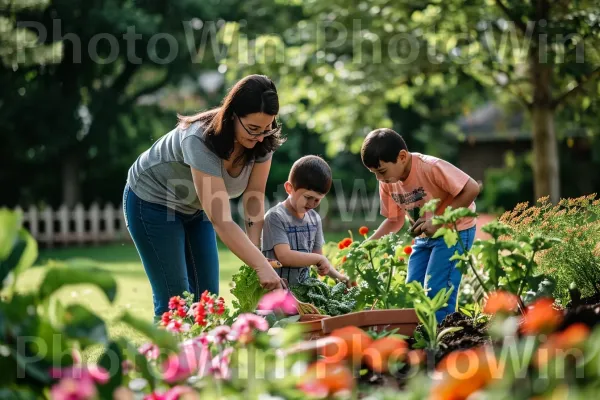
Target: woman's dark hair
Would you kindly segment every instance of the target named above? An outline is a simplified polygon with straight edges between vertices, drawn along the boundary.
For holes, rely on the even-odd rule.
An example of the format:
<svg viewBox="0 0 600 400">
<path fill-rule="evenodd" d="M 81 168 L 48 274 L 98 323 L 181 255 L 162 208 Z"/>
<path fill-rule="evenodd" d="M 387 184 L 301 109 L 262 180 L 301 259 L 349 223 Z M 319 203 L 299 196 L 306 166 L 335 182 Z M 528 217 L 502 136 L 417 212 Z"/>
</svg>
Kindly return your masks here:
<svg viewBox="0 0 600 400">
<path fill-rule="evenodd" d="M 301 158 L 294 163 L 289 174 L 289 180 L 295 190 L 304 189 L 313 191 L 322 194 L 327 194 L 331 188 L 332 182 L 332 175 L 331 170 L 327 162 L 318 156 L 309 155 Z"/>
<path fill-rule="evenodd" d="M 380 162 L 391 162 L 395 163 L 401 150 L 408 150 L 405 142 L 401 135 L 389 128 L 381 128 L 373 131 L 368 134 L 362 145 L 361 152 L 361 158 L 364 165 L 368 168 L 377 168 L 380 166 Z"/>
<path fill-rule="evenodd" d="M 222 159 L 229 159 L 234 149 L 234 113 L 240 118 L 253 113 L 263 113 L 274 116 L 279 114 L 279 101 L 276 87 L 271 79 L 263 75 L 249 75 L 237 82 L 230 90 L 219 107 L 190 116 L 178 115 L 180 127 L 186 128 L 193 123 L 200 121 L 204 127 L 203 139 L 209 148 Z M 254 148 L 245 150 L 233 163 L 247 165 L 255 159 L 264 156 L 278 148 L 285 140 L 281 135 L 281 129 L 275 118 L 272 125 L 271 129 L 278 129 L 275 133 L 264 138 L 262 142 L 257 142 Z"/>
</svg>

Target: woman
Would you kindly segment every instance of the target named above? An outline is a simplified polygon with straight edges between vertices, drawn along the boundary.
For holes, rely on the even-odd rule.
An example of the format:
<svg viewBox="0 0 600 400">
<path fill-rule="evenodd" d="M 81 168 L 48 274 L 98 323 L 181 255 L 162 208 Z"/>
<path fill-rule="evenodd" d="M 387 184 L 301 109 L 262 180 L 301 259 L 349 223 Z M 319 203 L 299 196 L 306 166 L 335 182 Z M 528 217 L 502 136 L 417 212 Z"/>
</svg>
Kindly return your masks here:
<svg viewBox="0 0 600 400">
<path fill-rule="evenodd" d="M 245 263 L 255 269 L 263 287 L 270 290 L 282 288 L 284 284 L 259 249 L 264 212 L 264 194 L 273 151 L 283 143 L 275 117 L 280 109 L 276 87 L 270 79 L 261 75 L 252 75 L 244 78 L 233 87 L 218 108 L 188 117 L 180 116 L 177 127 L 161 138 L 149 149 L 140 155 L 129 171 L 123 199 L 125 219 L 151 285 L 153 293 L 155 320 L 167 311 L 170 297 L 189 291 L 197 298 L 205 290 L 217 294 L 219 286 L 219 266 L 215 231 L 226 246 Z M 243 194 L 246 235 L 232 219 L 229 200 Z"/>
</svg>

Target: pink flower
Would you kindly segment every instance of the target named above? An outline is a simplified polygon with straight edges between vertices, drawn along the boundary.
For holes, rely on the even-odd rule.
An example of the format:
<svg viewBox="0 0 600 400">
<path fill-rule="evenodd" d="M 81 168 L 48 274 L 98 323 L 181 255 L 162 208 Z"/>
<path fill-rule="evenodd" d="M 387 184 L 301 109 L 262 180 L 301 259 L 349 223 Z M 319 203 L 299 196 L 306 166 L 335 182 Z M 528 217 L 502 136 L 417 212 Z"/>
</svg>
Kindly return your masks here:
<svg viewBox="0 0 600 400">
<path fill-rule="evenodd" d="M 189 331 L 191 327 L 189 323 L 183 323 L 180 321 L 176 320 L 172 320 L 166 327 L 166 331 L 167 330 L 174 333 L 178 333 L 187 332 Z"/>
<path fill-rule="evenodd" d="M 199 303 L 198 302 L 194 302 L 190 307 L 187 313 L 188 316 L 193 317 L 195 316 L 197 308 L 199 307 Z"/>
<path fill-rule="evenodd" d="M 266 294 L 263 296 L 258 306 L 258 310 L 269 310 L 273 311 L 277 313 L 282 313 L 288 315 L 294 315 L 298 313 L 296 306 L 297 306 L 297 302 L 295 298 L 287 291 L 283 290 L 277 290 Z"/>
<path fill-rule="evenodd" d="M 96 388 L 92 379 L 88 377 L 84 379 L 77 379 L 69 377 L 65 377 L 51 388 L 51 398 L 54 400 L 85 400 L 94 398 L 97 393 Z"/>
<path fill-rule="evenodd" d="M 191 341 L 186 341 L 181 346 L 179 354 L 175 354 L 168 357 L 163 364 L 163 377 L 166 382 L 171 384 L 176 383 L 188 378 L 199 371 L 204 370 L 209 361 L 210 353 L 207 347 L 197 342 Z"/>
<path fill-rule="evenodd" d="M 232 326 L 232 330 L 236 332 L 238 337 L 237 338 L 240 342 L 244 344 L 248 343 L 252 341 L 252 334 L 255 329 L 261 331 L 267 331 L 269 327 L 267 321 L 261 317 L 251 313 L 240 314 Z"/>
<path fill-rule="evenodd" d="M 144 396 L 143 400 L 164 400 L 166 399 L 165 395 L 167 394 L 163 393 L 154 392 L 150 394 L 145 396 Z"/>
<path fill-rule="evenodd" d="M 233 348 L 229 347 L 223 351 L 223 352 L 212 359 L 210 371 L 213 376 L 217 379 L 230 379 L 230 371 L 229 367 L 231 354 L 233 353 Z"/>
<path fill-rule="evenodd" d="M 103 368 L 96 365 L 91 365 L 87 366 L 74 366 L 62 368 L 51 368 L 50 372 L 50 376 L 55 379 L 64 378 L 69 378 L 77 380 L 90 380 L 96 383 L 104 384 L 108 382 L 110 377 L 107 371 Z"/>
<path fill-rule="evenodd" d="M 176 386 L 167 391 L 164 395 L 164 400 L 195 399 L 199 399 L 199 397 L 196 393 L 191 387 L 185 386 Z"/>
<path fill-rule="evenodd" d="M 159 347 L 154 344 L 150 342 L 148 342 L 138 348 L 138 352 L 143 355 L 149 360 L 155 360 L 159 357 L 160 351 Z"/>
<path fill-rule="evenodd" d="M 225 342 L 229 337 L 230 332 L 231 334 L 231 329 L 228 325 L 224 325 L 222 326 L 218 326 L 208 333 L 208 337 L 207 338 L 211 341 L 216 344 L 221 344 Z"/>
</svg>

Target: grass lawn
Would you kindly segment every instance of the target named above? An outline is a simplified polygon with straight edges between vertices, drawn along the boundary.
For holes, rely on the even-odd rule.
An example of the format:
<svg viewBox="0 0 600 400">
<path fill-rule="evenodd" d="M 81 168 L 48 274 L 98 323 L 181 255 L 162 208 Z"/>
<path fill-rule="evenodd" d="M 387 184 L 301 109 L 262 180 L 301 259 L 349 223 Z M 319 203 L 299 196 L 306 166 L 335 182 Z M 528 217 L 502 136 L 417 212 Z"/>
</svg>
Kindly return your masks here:
<svg viewBox="0 0 600 400">
<path fill-rule="evenodd" d="M 87 285 L 76 285 L 63 288 L 54 295 L 64 304 L 76 302 L 92 310 L 107 321 L 110 333 L 112 337 L 126 336 L 138 344 L 144 343 L 144 337 L 138 334 L 122 324 L 113 321 L 125 311 L 129 311 L 132 315 L 151 321 L 153 316 L 152 294 L 149 282 L 135 248 L 131 242 L 126 243 L 91 247 L 75 247 L 41 250 L 36 266 L 27 271 L 20 276 L 16 286 L 18 292 L 27 292 L 36 290 L 48 267 L 46 266 L 49 261 L 67 261 L 83 266 L 97 267 L 111 272 L 117 281 L 118 291 L 114 304 L 110 304 L 102 292 L 95 287 Z M 220 295 L 224 297 L 229 305 L 232 298 L 229 287 L 232 276 L 243 263 L 219 242 L 220 278 Z M 87 359 L 94 360 L 101 355 L 102 348 L 90 348 L 86 353 Z M 326 234 L 326 241 L 337 241 L 348 234 L 342 233 Z"/>
</svg>

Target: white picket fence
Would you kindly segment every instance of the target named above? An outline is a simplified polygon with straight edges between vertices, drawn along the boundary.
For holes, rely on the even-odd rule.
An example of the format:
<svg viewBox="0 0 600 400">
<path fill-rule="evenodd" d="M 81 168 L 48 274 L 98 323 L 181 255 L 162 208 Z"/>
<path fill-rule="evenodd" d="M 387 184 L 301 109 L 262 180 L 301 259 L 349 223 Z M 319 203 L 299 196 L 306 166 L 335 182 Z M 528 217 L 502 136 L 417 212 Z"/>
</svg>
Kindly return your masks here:
<svg viewBox="0 0 600 400">
<path fill-rule="evenodd" d="M 55 210 L 50 207 L 38 208 L 32 205 L 26 209 L 15 208 L 22 213 L 24 226 L 40 244 L 46 247 L 61 245 L 96 244 L 131 240 L 129 233 L 126 228 L 124 217 L 121 205 L 115 206 L 109 203 L 102 207 L 94 202 L 87 210 L 83 205 L 79 204 L 71 209 L 64 205 Z M 327 231 L 344 231 L 348 229 L 353 229 L 366 224 L 374 228 L 374 221 L 366 222 L 364 216 L 368 214 L 372 215 L 373 211 L 364 205 L 356 204 L 352 206 L 354 212 L 350 215 L 346 214 L 345 220 L 340 219 L 340 213 L 336 204 L 332 204 L 330 209 L 323 216 L 323 229 Z M 243 211 L 240 202 L 232 201 L 231 206 L 232 216 L 238 224 L 243 225 Z"/>
<path fill-rule="evenodd" d="M 40 244 L 50 247 L 57 245 L 80 244 L 94 243 L 92 244 L 120 241 L 131 239 L 126 227 L 121 206 L 116 207 L 109 203 L 102 207 L 94 202 L 87 210 L 80 203 L 71 209 L 63 205 L 54 211 L 50 206 L 39 210 L 36 206 L 31 206 L 25 210 L 17 208 L 22 214 L 24 226 Z"/>
</svg>

